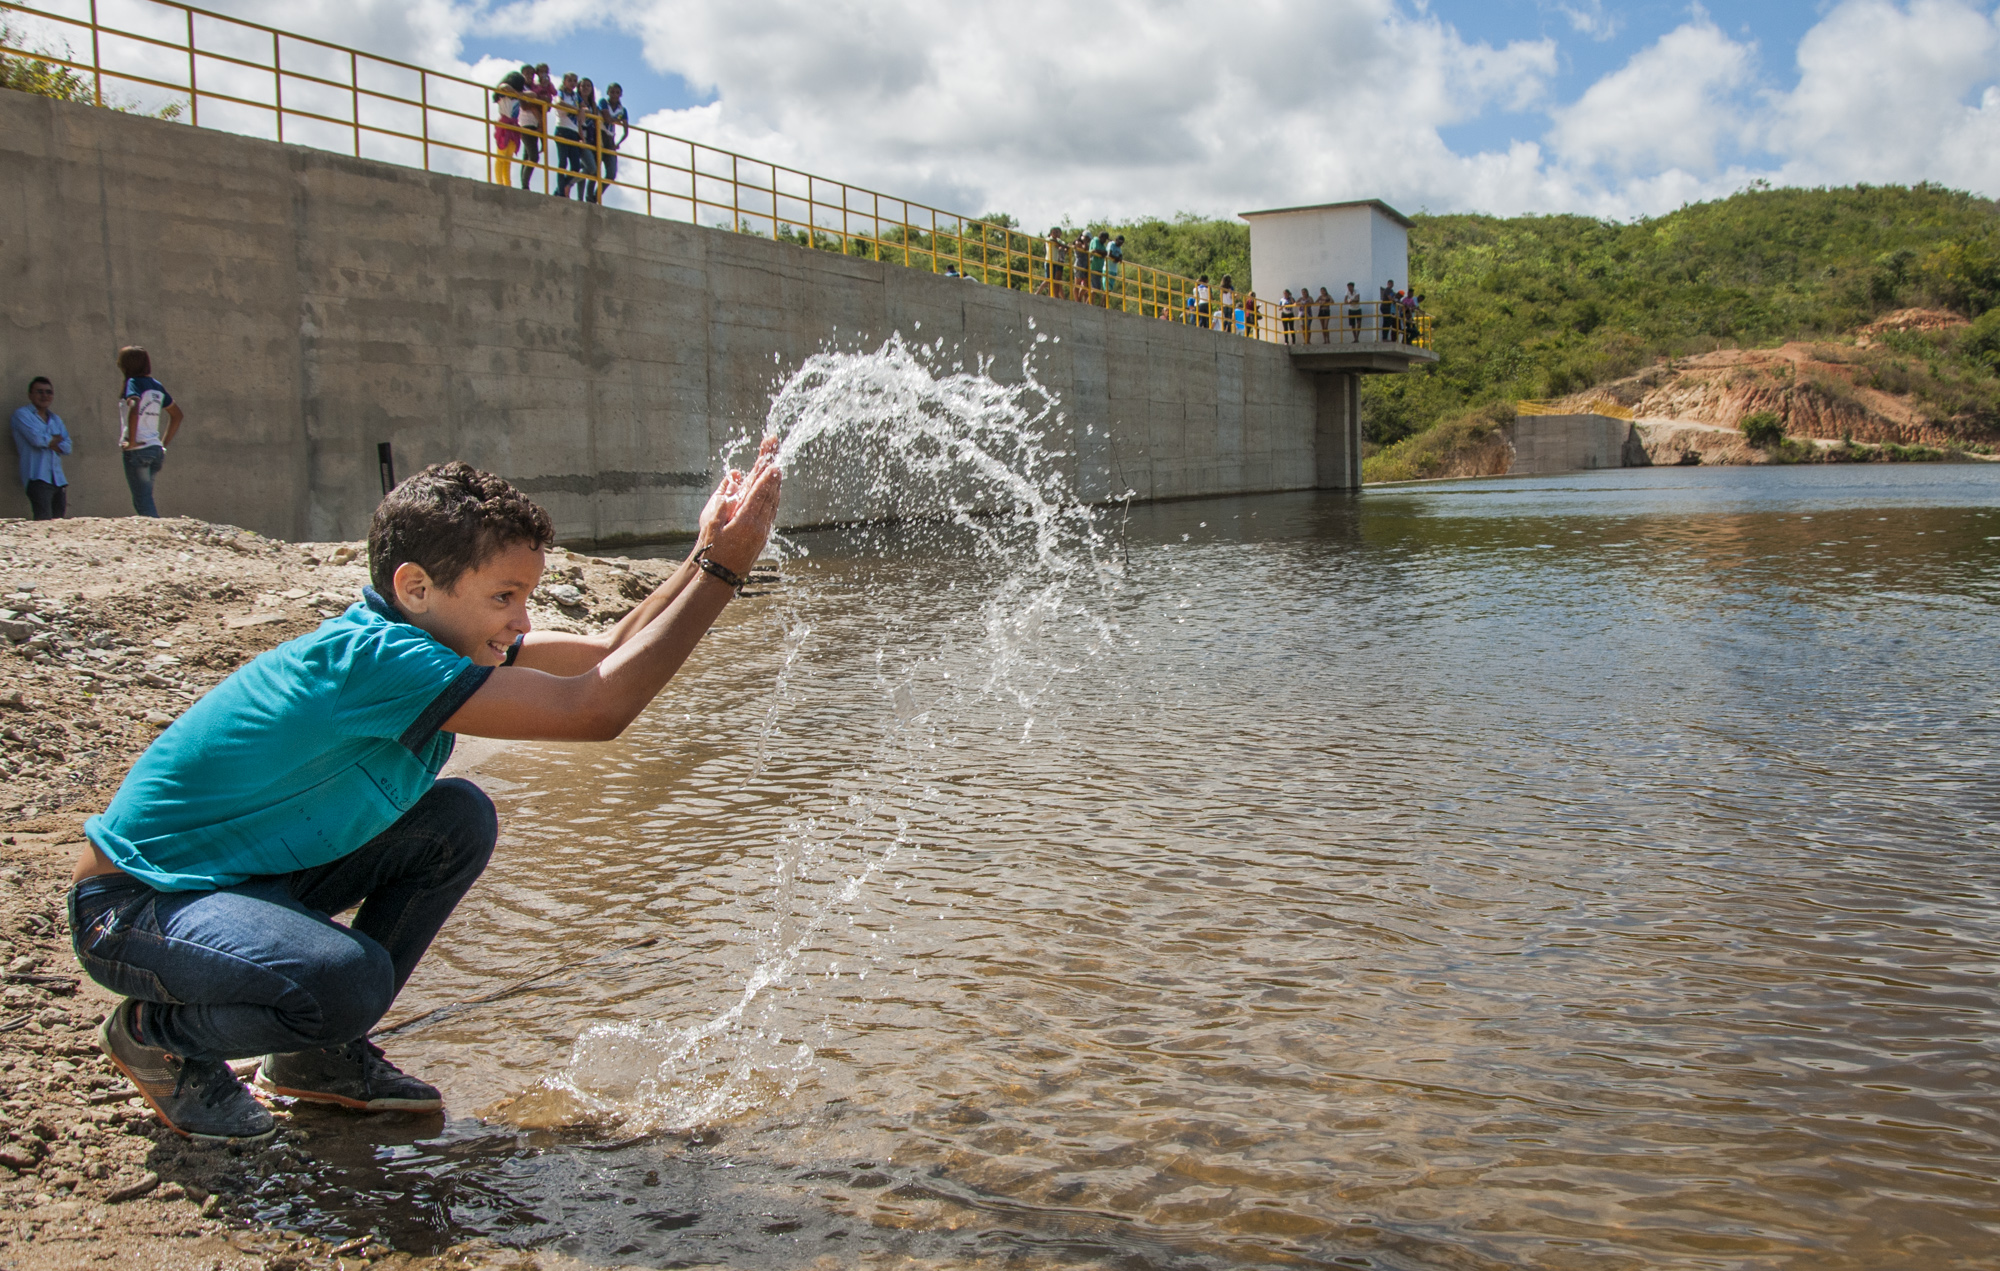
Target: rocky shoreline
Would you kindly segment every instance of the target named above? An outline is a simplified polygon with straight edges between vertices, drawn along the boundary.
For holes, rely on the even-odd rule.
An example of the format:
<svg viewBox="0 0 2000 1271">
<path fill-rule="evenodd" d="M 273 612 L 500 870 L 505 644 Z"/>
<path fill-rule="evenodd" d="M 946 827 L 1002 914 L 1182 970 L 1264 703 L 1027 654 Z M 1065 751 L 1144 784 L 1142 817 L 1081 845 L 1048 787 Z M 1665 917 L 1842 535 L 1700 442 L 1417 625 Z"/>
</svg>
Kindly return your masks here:
<svg viewBox="0 0 2000 1271">
<path fill-rule="evenodd" d="M 107 802 L 126 770 L 160 729 L 242 662 L 307 630 L 353 601 L 366 580 L 363 544 L 284 544 L 237 528 L 195 521 L 126 518 L 0 523 L 0 928 L 6 932 L 4 987 L 0 987 L 0 1264 L 19 1271 L 94 1266 L 115 1258 L 133 1267 L 243 1271 L 358 1270 L 359 1266 L 515 1266 L 550 1260 L 477 1243 L 423 1258 L 364 1240 L 338 1246 L 266 1227 L 253 1219 L 258 1195 L 307 1184 L 312 1172 L 314 1127 L 281 1112 L 282 1133 L 272 1147 L 244 1152 L 192 1147 L 162 1127 L 99 1053 L 94 1032 L 116 999 L 80 975 L 69 947 L 64 899 L 83 821 Z M 588 557 L 556 549 L 530 608 L 544 629 L 594 630 L 625 615 L 667 572 L 660 562 Z"/>
</svg>

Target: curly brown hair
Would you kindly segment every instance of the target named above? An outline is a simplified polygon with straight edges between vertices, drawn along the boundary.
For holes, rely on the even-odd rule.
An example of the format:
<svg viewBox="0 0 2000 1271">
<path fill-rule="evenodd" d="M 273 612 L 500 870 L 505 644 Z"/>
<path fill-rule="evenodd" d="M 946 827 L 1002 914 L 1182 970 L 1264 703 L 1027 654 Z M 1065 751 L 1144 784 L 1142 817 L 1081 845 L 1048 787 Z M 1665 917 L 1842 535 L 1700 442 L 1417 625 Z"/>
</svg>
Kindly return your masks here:
<svg viewBox="0 0 2000 1271">
<path fill-rule="evenodd" d="M 502 478 L 457 460 L 429 466 L 398 484 L 375 510 L 368 539 L 371 582 L 387 598 L 393 598 L 393 575 L 405 561 L 421 566 L 436 585 L 450 593 L 465 572 L 478 568 L 497 553 L 518 543 L 545 550 L 554 544 L 553 524 L 545 511 Z"/>
</svg>

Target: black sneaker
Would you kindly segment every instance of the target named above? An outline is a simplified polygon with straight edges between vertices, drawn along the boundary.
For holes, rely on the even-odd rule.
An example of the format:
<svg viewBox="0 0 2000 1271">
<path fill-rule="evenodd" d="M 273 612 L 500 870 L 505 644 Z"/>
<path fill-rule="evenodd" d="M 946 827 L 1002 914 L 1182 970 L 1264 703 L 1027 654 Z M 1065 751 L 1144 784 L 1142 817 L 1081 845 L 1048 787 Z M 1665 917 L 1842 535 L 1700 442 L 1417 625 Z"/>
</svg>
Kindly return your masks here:
<svg viewBox="0 0 2000 1271">
<path fill-rule="evenodd" d="M 276 1095 L 369 1111 L 438 1111 L 444 1105 L 439 1091 L 429 1084 L 405 1074 L 384 1058 L 382 1049 L 364 1037 L 345 1046 L 265 1056 L 255 1082 L 261 1089 Z"/>
<path fill-rule="evenodd" d="M 140 1003 L 128 999 L 107 1017 L 100 1029 L 100 1046 L 116 1068 L 127 1077 L 158 1116 L 174 1131 L 193 1140 L 215 1143 L 257 1143 L 275 1134 L 275 1118 L 236 1078 L 225 1062 L 185 1059 L 137 1040 L 132 1018 Z"/>
</svg>

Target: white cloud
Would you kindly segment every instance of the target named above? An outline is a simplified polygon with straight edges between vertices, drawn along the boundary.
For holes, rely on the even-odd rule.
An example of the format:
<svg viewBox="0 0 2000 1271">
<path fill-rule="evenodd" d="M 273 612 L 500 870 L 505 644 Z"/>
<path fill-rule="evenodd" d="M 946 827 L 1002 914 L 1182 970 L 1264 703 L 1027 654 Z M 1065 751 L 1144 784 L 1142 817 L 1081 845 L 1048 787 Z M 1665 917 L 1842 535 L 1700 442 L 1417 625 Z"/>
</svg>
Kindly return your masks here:
<svg viewBox="0 0 2000 1271">
<path fill-rule="evenodd" d="M 1598 41 L 1607 41 L 1617 34 L 1623 25 L 1616 17 L 1605 12 L 1603 0 L 1581 0 L 1580 4 L 1558 4 L 1558 9 L 1567 19 L 1574 30 Z"/>
<path fill-rule="evenodd" d="M 470 69 L 460 58 L 463 34 L 479 16 L 479 5 L 461 0 L 286 0 L 281 5 L 262 0 L 202 0 L 201 8 L 345 46 L 381 54 L 442 71 Z M 221 31 L 212 28 L 202 31 L 204 41 L 223 38 Z M 123 0 L 135 9 L 153 6 Z"/>
<path fill-rule="evenodd" d="M 1466 40 L 1434 16 L 1407 14 L 1387 0 L 1346 0 L 1311 6 L 1256 0 L 1229 7 L 1113 0 L 1086 7 L 1054 0 L 940 6 L 908 0 L 851 5 L 803 0 L 743 0 L 725 7 L 691 0 L 655 0 L 635 8 L 651 62 L 718 96 L 713 105 L 651 117 L 655 127 L 952 207 L 1009 209 L 1038 226 L 1059 218 L 1189 209 L 1218 212 L 1367 193 L 1422 200 L 1463 184 L 1507 156 L 1455 156 L 1437 131 L 1492 109 L 1519 109 L 1538 101 L 1555 66 L 1554 43 L 1540 39 L 1495 46 Z"/>
<path fill-rule="evenodd" d="M 2000 167 L 1995 55 L 2000 49 L 2000 28 L 1993 17 L 1957 0 L 1916 0 L 1904 7 L 1880 0 L 1851 0 L 1835 9 L 1802 39 L 1797 55 L 1800 81 L 1793 91 L 1774 97 L 1763 125 L 1764 148 L 1784 158 L 1782 179 L 1798 183 L 1939 181 L 1994 192 Z"/>
<path fill-rule="evenodd" d="M 1743 126 L 1729 99 L 1750 81 L 1755 55 L 1752 47 L 1732 40 L 1704 17 L 1677 28 L 1635 56 L 1625 66 L 1598 80 L 1573 104 L 1553 112 L 1556 123 L 1549 140 L 1560 161 L 1585 166 L 1606 165 L 1622 174 L 1652 173 L 1676 167 L 1706 173 L 1716 166 L 1718 145 Z"/>
</svg>

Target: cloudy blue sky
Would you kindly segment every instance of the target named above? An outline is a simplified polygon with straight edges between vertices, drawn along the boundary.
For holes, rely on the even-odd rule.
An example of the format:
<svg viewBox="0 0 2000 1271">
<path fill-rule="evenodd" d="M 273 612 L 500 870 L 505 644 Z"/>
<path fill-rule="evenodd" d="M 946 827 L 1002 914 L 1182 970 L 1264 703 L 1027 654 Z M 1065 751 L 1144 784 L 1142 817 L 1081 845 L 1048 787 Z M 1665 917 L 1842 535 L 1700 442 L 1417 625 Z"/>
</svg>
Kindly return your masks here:
<svg viewBox="0 0 2000 1271">
<path fill-rule="evenodd" d="M 1973 0 L 1833 0 L 1704 6 L 1639 0 L 1232 0 L 1231 4 L 1165 0 L 729 0 L 299 0 L 210 3 L 216 7 L 481 77 L 527 59 L 623 82 L 635 113 L 654 128 L 962 211 L 1009 210 L 1029 223 L 1189 211 L 1210 214 L 1354 197 L 1382 197 L 1410 211 L 1573 212 L 1628 218 L 1731 192 L 1756 180 L 1805 185 L 1929 180 L 2000 196 L 2000 10 Z"/>
</svg>

